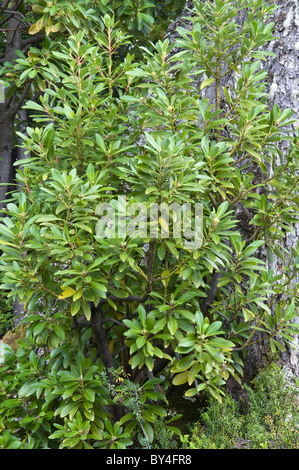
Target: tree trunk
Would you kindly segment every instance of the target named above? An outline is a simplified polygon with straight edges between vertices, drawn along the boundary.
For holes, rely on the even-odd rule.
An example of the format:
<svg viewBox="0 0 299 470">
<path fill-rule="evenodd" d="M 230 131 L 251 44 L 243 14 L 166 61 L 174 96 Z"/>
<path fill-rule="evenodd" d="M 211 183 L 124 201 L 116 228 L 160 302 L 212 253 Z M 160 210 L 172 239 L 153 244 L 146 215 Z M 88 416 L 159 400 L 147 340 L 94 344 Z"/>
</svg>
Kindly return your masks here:
<svg viewBox="0 0 299 470">
<path fill-rule="evenodd" d="M 293 126 L 294 134 L 299 123 L 299 87 L 298 69 L 299 63 L 298 59 L 299 43 L 299 2 L 291 0 L 275 0 L 278 8 L 272 21 L 275 22 L 275 26 L 274 35 L 277 39 L 269 43 L 267 50 L 275 53 L 276 57 L 270 57 L 263 65 L 263 69 L 267 71 L 268 75 L 268 89 L 271 105 L 277 104 L 280 109 L 286 109 L 291 108 L 295 113 L 294 117 L 298 120 Z M 259 343 L 250 347 L 247 352 L 245 363 L 244 378 L 246 381 L 250 380 L 255 376 L 259 369 L 265 365 L 268 352 L 267 344 Z M 296 377 L 299 377 L 299 345 L 298 336 L 294 336 L 293 349 L 288 349 L 286 353 L 282 353 L 283 366 L 286 372 Z M 289 253 L 292 246 L 295 248 L 299 239 L 299 226 L 297 223 L 294 234 L 289 232 L 284 240 L 280 240 Z M 269 269 L 273 269 L 275 276 L 281 273 L 281 260 L 277 259 L 271 265 L 267 259 L 266 262 Z M 281 150 L 286 150 L 287 143 L 281 143 Z M 297 279 L 295 284 L 299 285 L 299 279 Z M 294 321 L 298 322 L 298 318 Z"/>
<path fill-rule="evenodd" d="M 0 212 L 4 208 L 6 196 L 9 189 L 9 185 L 13 179 L 13 150 L 12 145 L 13 139 L 14 115 L 11 114 L 9 105 L 6 103 L 0 105 L 0 142 L 1 148 L 0 153 L 1 157 L 0 186 Z"/>
<path fill-rule="evenodd" d="M 6 196 L 10 189 L 10 184 L 12 184 L 14 175 L 13 166 L 14 160 L 13 151 L 14 125 L 15 115 L 18 109 L 18 107 L 14 95 L 13 97 L 6 99 L 5 102 L 0 104 L 0 157 L 1 161 L 0 178 L 0 214 L 5 205 Z M 20 28 L 21 20 L 21 15 L 17 12 L 8 20 L 7 27 L 8 31 L 5 55 L 5 61 L 13 63 L 17 57 L 15 53 L 16 49 L 21 49 L 21 32 Z M 16 4 L 13 4 L 10 10 L 13 12 Z"/>
<path fill-rule="evenodd" d="M 263 67 L 268 73 L 269 95 L 272 105 L 277 104 L 280 109 L 292 108 L 299 122 L 299 82 L 298 73 L 299 65 L 298 61 L 299 49 L 299 0 L 275 0 L 278 8 L 272 21 L 275 22 L 274 36 L 279 38 L 269 43 L 268 50 L 276 54 L 276 58 L 270 57 L 267 61 L 263 63 Z M 250 381 L 265 364 L 265 358 L 267 355 L 267 346 L 261 342 L 248 348 L 244 362 L 244 381 Z M 180 17 L 176 21 L 170 25 L 167 36 L 171 44 L 178 36 L 176 29 L 179 25 L 187 29 L 193 26 L 186 21 L 183 16 L 191 16 L 194 8 L 194 4 L 193 0 L 186 0 L 186 6 Z M 298 335 L 294 340 L 294 349 L 283 354 L 284 368 L 294 376 L 299 377 L 299 366 Z M 295 229 L 295 234 L 289 233 L 284 241 L 286 249 L 290 252 L 290 246 L 296 246 L 299 236 L 299 226 L 297 225 Z M 210 103 L 215 103 L 216 98 L 214 88 L 211 87 L 204 90 L 205 96 L 209 98 Z M 279 274 L 280 268 L 280 264 L 277 260 L 274 264 L 268 267 L 274 270 L 274 275 Z M 294 130 L 298 127 L 294 124 Z M 223 87 L 228 84 L 222 83 Z M 296 283 L 299 284 L 299 278 Z M 195 86 L 198 82 L 194 82 Z"/>
<path fill-rule="evenodd" d="M 291 108 L 295 113 L 294 117 L 298 120 L 293 126 L 295 136 L 295 131 L 299 124 L 299 80 L 298 76 L 299 60 L 299 4 L 298 0 L 276 0 L 277 8 L 274 20 L 275 24 L 274 36 L 279 38 L 269 43 L 268 50 L 275 53 L 276 57 L 269 58 L 264 65 L 264 69 L 268 71 L 269 94 L 272 104 L 277 104 L 280 109 L 284 109 Z M 299 347 L 298 335 L 294 339 L 294 349 L 283 354 L 284 368 L 293 375 L 299 377 Z M 296 247 L 299 237 L 299 225 L 297 224 L 295 228 L 295 233 L 288 233 L 286 237 L 282 242 L 289 253 L 292 246 Z M 277 261 L 272 265 L 268 267 L 274 269 L 274 275 L 280 274 L 280 263 Z M 254 348 L 258 351 L 253 350 L 251 354 L 251 360 L 256 354 L 259 358 L 261 354 L 260 348 Z M 299 284 L 299 277 L 296 281 L 297 287 Z"/>
<path fill-rule="evenodd" d="M 5 200 L 9 198 L 9 192 L 16 188 L 14 180 L 15 173 L 13 165 L 15 160 L 20 160 L 25 158 L 24 149 L 19 147 L 15 148 L 14 140 L 15 140 L 14 128 L 16 115 L 18 114 L 20 125 L 19 131 L 25 132 L 25 122 L 27 118 L 26 110 L 19 109 L 23 101 L 28 90 L 28 84 L 25 87 L 25 92 L 16 103 L 15 95 L 5 100 L 5 102 L 0 104 L 0 196 L 0 215 L 5 206 Z M 7 21 L 7 43 L 5 53 L 5 61 L 9 62 L 13 64 L 18 56 L 15 51 L 22 48 L 21 28 L 20 30 L 22 14 L 16 11 L 17 4 L 12 4 L 10 11 L 16 13 Z M 19 303 L 18 298 L 13 305 L 13 323 L 14 327 L 20 323 L 24 314 L 24 305 Z"/>
</svg>

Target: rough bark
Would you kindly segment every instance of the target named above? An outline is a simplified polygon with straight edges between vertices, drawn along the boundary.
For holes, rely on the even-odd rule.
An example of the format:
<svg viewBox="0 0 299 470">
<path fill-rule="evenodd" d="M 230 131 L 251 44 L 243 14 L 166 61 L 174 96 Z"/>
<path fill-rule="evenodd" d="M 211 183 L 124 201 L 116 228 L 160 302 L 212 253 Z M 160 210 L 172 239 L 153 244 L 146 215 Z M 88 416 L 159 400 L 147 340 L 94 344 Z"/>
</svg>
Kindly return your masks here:
<svg viewBox="0 0 299 470">
<path fill-rule="evenodd" d="M 13 164 L 15 160 L 20 160 L 26 157 L 24 148 L 19 147 L 15 148 L 15 136 L 14 129 L 17 115 L 19 128 L 20 132 L 25 132 L 26 123 L 27 117 L 26 110 L 20 109 L 29 89 L 30 83 L 27 83 L 19 97 L 14 96 L 6 99 L 4 103 L 0 103 L 0 200 L 0 215 L 5 206 L 5 200 L 9 198 L 9 192 L 16 188 L 14 180 L 15 173 Z M 25 44 L 21 36 L 22 14 L 17 11 L 22 2 L 13 3 L 10 9 L 5 10 L 8 6 L 5 1 L 2 6 L 1 13 L 4 9 L 7 13 L 7 30 L 6 47 L 4 60 L 13 64 L 18 56 L 16 54 L 16 50 L 26 47 L 31 43 Z M 17 299 L 13 306 L 14 327 L 20 323 L 24 314 L 24 305 L 19 303 Z M 31 41 L 36 38 L 30 38 Z"/>
<path fill-rule="evenodd" d="M 5 103 L 0 105 L 0 135 L 1 149 L 0 153 L 1 157 L 0 184 L 0 212 L 4 206 L 4 201 L 7 193 L 9 189 L 9 185 L 12 181 L 13 177 L 13 149 L 12 147 L 14 123 L 14 117 L 11 113 L 8 105 Z"/>
<path fill-rule="evenodd" d="M 267 49 L 276 54 L 275 58 L 271 57 L 263 64 L 262 68 L 268 72 L 268 90 L 271 105 L 277 104 L 280 109 L 286 109 L 291 108 L 295 113 L 294 117 L 298 120 L 293 126 L 294 135 L 299 122 L 299 83 L 298 75 L 299 33 L 299 0 L 275 0 L 278 7 L 272 20 L 275 24 L 274 37 L 279 38 L 270 42 Z M 245 359 L 244 380 L 247 381 L 251 380 L 266 363 L 269 350 L 267 343 L 259 343 L 249 348 Z M 288 349 L 282 356 L 283 364 L 285 371 L 295 377 L 299 377 L 299 345 L 298 336 L 294 336 L 293 349 Z M 299 226 L 297 223 L 294 233 L 288 233 L 284 240 L 281 241 L 288 252 L 291 252 L 291 246 L 296 247 L 299 236 Z M 282 269 L 281 260 L 276 259 L 272 264 L 264 257 L 269 269 L 273 269 L 274 275 L 280 274 Z M 280 143 L 281 151 L 287 150 L 287 143 Z M 260 333 L 256 333 L 256 339 L 260 338 Z M 297 279 L 295 284 L 299 285 L 299 279 Z M 298 318 L 294 321 L 298 322 Z"/>
<path fill-rule="evenodd" d="M 19 106 L 16 102 L 15 95 L 0 104 L 0 157 L 1 161 L 0 174 L 0 214 L 5 205 L 4 201 L 10 189 L 10 184 L 12 184 L 14 175 L 13 168 L 14 157 L 13 150 L 14 126 L 15 116 L 18 110 Z M 8 62 L 13 63 L 17 57 L 15 51 L 21 48 L 21 31 L 20 27 L 22 19 L 21 16 L 17 11 L 7 22 L 7 30 L 8 28 L 5 56 L 5 61 Z M 14 13 L 15 4 L 14 3 L 10 9 Z"/>
<path fill-rule="evenodd" d="M 298 121 L 293 126 L 295 132 L 299 124 L 299 80 L 298 76 L 299 58 L 299 0 L 275 0 L 278 7 L 273 20 L 275 23 L 275 29 L 274 36 L 279 38 L 269 44 L 268 49 L 276 54 L 276 58 L 271 58 L 265 63 L 264 68 L 268 71 L 269 94 L 272 104 L 277 104 L 280 109 L 285 109 L 290 108 L 295 112 L 295 117 Z M 299 347 L 298 335 L 294 339 L 294 350 L 290 350 L 283 355 L 284 365 L 287 370 L 297 377 L 299 376 Z M 299 236 L 299 225 L 297 224 L 295 228 L 295 234 L 289 233 L 283 242 L 289 253 L 291 245 L 296 247 Z M 280 265 L 279 260 L 270 266 L 274 271 L 274 274 L 280 274 Z M 299 279 L 297 279 L 295 284 L 299 285 Z"/>
</svg>

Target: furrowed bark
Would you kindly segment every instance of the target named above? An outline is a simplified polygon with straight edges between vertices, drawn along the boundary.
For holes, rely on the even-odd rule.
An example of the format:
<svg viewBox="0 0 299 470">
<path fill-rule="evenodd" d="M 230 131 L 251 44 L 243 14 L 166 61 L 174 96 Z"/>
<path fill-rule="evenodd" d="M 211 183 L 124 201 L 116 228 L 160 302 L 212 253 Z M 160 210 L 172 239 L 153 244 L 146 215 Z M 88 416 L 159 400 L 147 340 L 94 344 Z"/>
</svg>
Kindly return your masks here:
<svg viewBox="0 0 299 470">
<path fill-rule="evenodd" d="M 277 58 L 271 57 L 261 64 L 261 68 L 268 72 L 268 90 L 271 105 L 277 104 L 280 109 L 292 108 L 298 121 L 293 127 L 294 135 L 299 123 L 299 80 L 298 76 L 299 60 L 299 0 L 275 0 L 278 7 L 272 20 L 275 24 L 273 36 L 278 38 L 262 48 L 275 53 Z M 260 341 L 261 333 L 257 332 L 255 338 L 257 343 L 249 347 L 246 353 L 244 378 L 247 382 L 252 379 L 265 364 L 265 358 L 267 354 L 267 346 Z M 187 0 L 184 10 L 179 18 L 170 25 L 166 36 L 172 44 L 178 35 L 176 29 L 179 25 L 187 29 L 191 29 L 192 25 L 183 16 L 191 16 L 194 9 L 194 4 L 193 0 Z M 294 339 L 294 349 L 282 354 L 285 369 L 295 376 L 299 378 L 299 339 L 297 335 Z M 294 233 L 288 233 L 283 242 L 287 251 L 291 253 L 291 246 L 296 247 L 299 237 L 299 227 L 297 223 Z M 209 87 L 204 90 L 204 94 L 210 102 L 215 104 L 215 108 L 219 108 L 219 85 L 218 88 Z M 272 264 L 266 261 L 269 269 L 273 269 L 273 276 L 280 274 L 282 268 L 279 258 Z M 250 231 L 248 226 L 248 241 L 254 241 L 254 236 Z M 202 304 L 205 314 L 208 308 L 207 298 Z M 217 208 L 217 203 L 210 194 L 212 205 Z M 225 79 L 221 79 L 221 86 L 227 86 Z M 288 144 L 284 144 L 281 150 L 286 152 Z M 194 86 L 200 85 L 195 81 Z M 296 279 L 297 285 L 299 284 L 299 279 Z M 294 321 L 299 323 L 298 318 Z M 212 296 L 213 287 L 210 292 Z M 262 255 L 265 260 L 266 256 Z"/>
<path fill-rule="evenodd" d="M 13 168 L 14 158 L 13 149 L 14 127 L 15 115 L 18 110 L 19 106 L 14 96 L 5 101 L 4 103 L 0 103 L 0 156 L 1 160 L 0 163 L 1 167 L 0 176 L 0 215 L 5 205 L 5 200 L 13 182 L 14 172 Z M 15 51 L 21 47 L 21 30 L 19 29 L 21 24 L 21 15 L 17 13 L 13 13 L 7 24 L 7 41 L 5 55 L 5 61 L 13 63 L 17 57 Z M 11 7 L 9 11 L 14 12 L 17 5 L 15 2 Z"/>
</svg>

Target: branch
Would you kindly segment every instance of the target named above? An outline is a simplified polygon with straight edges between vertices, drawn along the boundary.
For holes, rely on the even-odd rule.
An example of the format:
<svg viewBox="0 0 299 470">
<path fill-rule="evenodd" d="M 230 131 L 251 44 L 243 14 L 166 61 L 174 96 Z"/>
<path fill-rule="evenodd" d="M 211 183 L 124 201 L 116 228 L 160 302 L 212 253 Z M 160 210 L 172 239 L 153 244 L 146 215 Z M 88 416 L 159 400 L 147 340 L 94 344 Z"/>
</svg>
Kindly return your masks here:
<svg viewBox="0 0 299 470">
<path fill-rule="evenodd" d="M 36 101 L 38 97 L 42 95 L 43 91 L 41 90 L 39 90 L 31 99 L 32 101 Z"/>
<path fill-rule="evenodd" d="M 5 10 L 5 7 L 0 8 L 0 14 L 5 13 L 9 13 L 7 17 L 3 19 L 0 23 L 0 27 L 16 15 L 19 15 L 25 18 L 23 14 L 21 12 L 17 11 L 23 2 L 23 0 L 20 0 L 16 6 L 15 5 L 15 10 L 9 10 L 11 9 Z M 20 20 L 19 20 L 20 22 L 22 21 Z M 24 21 L 23 23 L 25 24 Z M 7 3 L 9 3 L 8 1 Z"/>
<path fill-rule="evenodd" d="M 123 302 L 134 301 L 140 303 L 142 303 L 146 301 L 149 295 L 150 294 L 146 294 L 142 297 L 141 297 L 134 295 L 129 295 L 129 296 L 124 298 L 120 298 L 114 295 L 108 294 L 107 297 L 112 300 L 115 301 L 119 301 Z M 101 306 L 109 301 L 106 300 L 108 299 L 106 298 L 102 298 L 100 301 L 99 306 Z"/>
<path fill-rule="evenodd" d="M 26 39 L 21 40 L 21 47 L 24 48 L 40 42 L 44 40 L 45 38 L 45 34 L 41 34 L 43 35 L 34 35 Z"/>
<path fill-rule="evenodd" d="M 15 114 L 19 111 L 23 104 L 28 92 L 32 82 L 31 80 L 29 81 L 28 81 L 21 95 L 20 96 L 19 100 L 16 104 L 12 109 L 12 113 Z"/>
<path fill-rule="evenodd" d="M 117 324 L 121 326 L 124 326 L 123 322 L 114 318 L 106 318 L 102 320 L 102 323 L 108 322 L 112 322 Z"/>
<path fill-rule="evenodd" d="M 152 240 L 150 243 L 149 250 L 148 269 L 148 283 L 147 290 L 149 293 L 152 289 L 152 280 L 153 270 L 154 260 L 155 248 L 155 244 Z"/>
<path fill-rule="evenodd" d="M 18 31 L 22 30 L 20 31 L 24 30 L 25 26 L 21 26 L 23 27 L 13 28 L 0 28 L 0 32 L 14 31 L 14 32 Z"/>
<path fill-rule="evenodd" d="M 206 299 L 205 297 L 201 303 L 200 308 L 200 309 L 203 315 L 205 315 L 208 311 L 209 307 L 213 302 L 216 296 L 218 288 L 218 281 L 221 276 L 221 273 L 217 272 L 215 272 L 212 279 L 211 284 L 210 282 L 208 293 Z"/>
<path fill-rule="evenodd" d="M 216 210 L 218 209 L 218 206 L 216 201 L 213 195 L 212 195 L 210 192 L 209 197 L 213 205 Z"/>
<path fill-rule="evenodd" d="M 102 315 L 102 311 L 100 307 L 95 307 L 93 306 L 91 310 L 91 315 L 90 324 L 94 334 L 96 344 L 98 348 L 99 353 L 102 359 L 107 370 L 115 368 L 115 364 L 111 353 L 110 352 L 106 335 L 106 333 L 102 325 L 103 321 Z M 109 374 L 109 378 L 112 384 L 113 378 L 111 374 Z"/>
<path fill-rule="evenodd" d="M 133 301 L 141 303 L 146 302 L 144 301 L 148 298 L 148 294 L 146 294 L 142 297 L 141 297 L 134 295 L 129 295 L 128 297 L 124 298 L 118 298 L 117 296 L 111 295 L 107 296 L 112 300 L 119 301 Z"/>
<path fill-rule="evenodd" d="M 232 351 L 236 351 L 238 352 L 243 351 L 245 348 L 249 348 L 248 347 L 261 342 L 265 342 L 266 340 L 271 338 L 273 336 L 271 335 L 267 336 L 269 337 L 263 337 L 254 341 L 251 342 L 248 340 L 241 346 L 240 347 L 232 348 Z"/>
<path fill-rule="evenodd" d="M 98 349 L 98 352 L 103 362 L 107 372 L 110 383 L 113 387 L 115 385 L 115 381 L 112 372 L 115 368 L 115 364 L 113 356 L 109 348 L 105 330 L 102 325 L 103 321 L 102 312 L 101 308 L 99 305 L 96 307 L 92 306 L 91 313 L 91 317 L 90 322 Z M 113 408 L 114 417 L 118 420 L 122 417 L 122 407 L 118 405 L 114 405 Z"/>
<path fill-rule="evenodd" d="M 163 370 L 169 363 L 169 359 L 165 358 L 158 358 L 156 359 L 155 360 L 153 370 L 151 371 L 154 376 L 158 376 L 156 375 Z M 135 373 L 133 379 L 134 383 L 140 383 L 148 376 L 149 370 L 146 366 L 145 366 L 138 370 L 134 369 Z M 172 346 L 168 346 L 164 352 L 165 353 L 172 357 L 175 355 Z"/>
<path fill-rule="evenodd" d="M 75 329 L 79 329 L 87 327 L 90 327 L 90 324 L 86 322 L 80 323 L 78 321 L 78 323 L 71 326 L 71 330 Z"/>
<path fill-rule="evenodd" d="M 10 2 L 10 0 L 4 0 L 3 4 L 0 6 L 0 15 L 2 14 Z"/>
</svg>

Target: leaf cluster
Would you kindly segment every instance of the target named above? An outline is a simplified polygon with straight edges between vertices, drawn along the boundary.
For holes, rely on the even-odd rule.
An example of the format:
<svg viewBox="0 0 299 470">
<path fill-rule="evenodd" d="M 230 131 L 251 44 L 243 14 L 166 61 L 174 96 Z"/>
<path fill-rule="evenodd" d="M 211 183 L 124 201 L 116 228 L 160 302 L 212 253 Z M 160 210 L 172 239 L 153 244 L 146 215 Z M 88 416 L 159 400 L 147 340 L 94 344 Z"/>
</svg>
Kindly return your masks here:
<svg viewBox="0 0 299 470">
<path fill-rule="evenodd" d="M 143 48 L 144 57 L 139 61 L 129 50 L 120 59 L 119 50 L 130 45 L 130 38 L 115 17 L 106 13 L 101 16 L 102 26 L 91 36 L 84 28 L 79 32 L 69 29 L 66 38 L 57 38 L 43 63 L 32 53 L 30 61 L 23 57 L 17 59 L 16 71 L 26 78 L 32 71 L 32 63 L 44 84 L 41 98 L 26 102 L 33 124 L 20 135 L 28 156 L 17 172 L 17 180 L 23 190 L 12 195 L 0 225 L 1 269 L 1 288 L 13 301 L 18 297 L 25 305 L 29 336 L 35 345 L 50 351 L 51 363 L 37 357 L 34 348 L 29 354 L 34 372 L 25 371 L 24 397 L 44 398 L 35 413 L 44 412 L 42 420 L 54 422 L 58 430 L 50 435 L 63 447 L 114 446 L 119 448 L 131 445 L 131 432 L 135 432 L 149 444 L 154 440 L 156 418 L 166 416 L 158 402 L 164 398 L 156 390 L 162 372 L 170 378 L 163 384 L 190 385 L 186 393 L 189 398 L 203 392 L 221 401 L 225 383 L 230 376 L 242 382 L 244 353 L 249 346 L 259 341 L 255 335 L 258 330 L 270 343 L 272 351 L 283 350 L 298 330 L 294 320 L 298 311 L 298 290 L 294 280 L 298 274 L 299 244 L 288 253 L 284 247 L 284 238 L 298 220 L 298 137 L 291 136 L 292 112 L 268 105 L 262 61 L 268 54 L 262 49 L 272 38 L 273 25 L 264 21 L 273 11 L 273 5 L 262 1 L 217 2 L 195 2 L 195 14 L 190 18 L 192 29 L 178 29 L 179 38 L 172 44 L 166 38 Z M 108 421 L 107 407 L 121 399 L 130 412 Z M 110 371 L 124 369 L 124 393 Z M 154 227 L 148 213 L 153 205 L 159 210 L 158 222 Z M 12 405 L 13 412 L 25 409 L 22 393 Z M 268 268 L 277 255 L 282 264 L 279 274 Z M 40 382 L 34 377 L 41 362 L 46 369 Z M 75 341 L 83 341 L 84 346 L 75 355 L 72 348 Z M 187 231 L 176 231 L 179 220 L 189 224 Z M 279 149 L 282 140 L 290 144 L 286 155 Z M 222 85 L 228 74 L 232 78 L 230 87 Z M 97 374 L 107 371 L 108 383 Z M 170 205 L 172 209 L 168 215 L 162 209 Z M 216 98 L 210 103 L 208 91 Z M 136 393 L 138 406 L 132 408 Z M 14 420 L 5 414 L 4 422 Z M 123 233 L 124 221 L 129 229 Z"/>
</svg>

